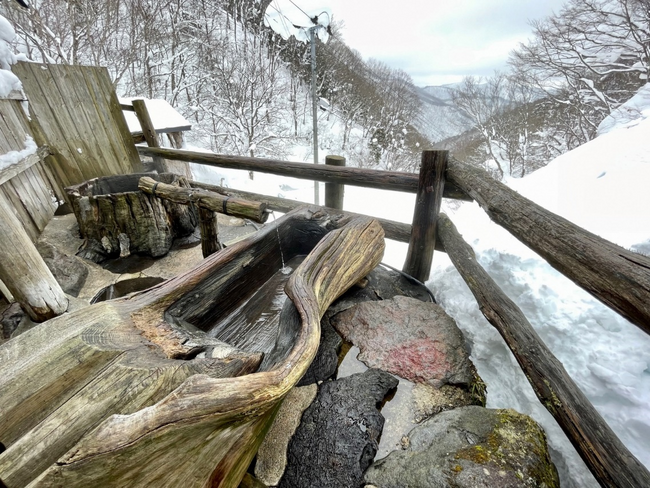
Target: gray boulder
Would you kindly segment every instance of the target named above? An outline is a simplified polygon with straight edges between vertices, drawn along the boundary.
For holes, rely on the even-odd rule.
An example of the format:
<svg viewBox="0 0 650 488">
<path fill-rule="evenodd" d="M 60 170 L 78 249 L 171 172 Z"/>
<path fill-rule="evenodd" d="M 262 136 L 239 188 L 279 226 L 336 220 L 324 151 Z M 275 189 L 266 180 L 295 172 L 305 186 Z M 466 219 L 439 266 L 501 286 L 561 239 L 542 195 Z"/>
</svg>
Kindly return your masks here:
<svg viewBox="0 0 650 488">
<path fill-rule="evenodd" d="M 79 258 L 65 254 L 52 244 L 44 240 L 40 240 L 37 244 L 37 248 L 51 272 L 65 293 L 76 298 L 84 284 L 89 272 L 87 267 Z"/>
<path fill-rule="evenodd" d="M 538 424 L 529 417 L 510 410 L 496 410 L 473 406 L 468 406 L 440 413 L 412 430 L 405 443 L 407 447 L 400 451 L 395 451 L 372 465 L 365 474 L 365 482 L 378 488 L 489 488 L 539 487 L 550 488 L 560 487 L 557 472 L 550 459 L 544 432 Z"/>
</svg>

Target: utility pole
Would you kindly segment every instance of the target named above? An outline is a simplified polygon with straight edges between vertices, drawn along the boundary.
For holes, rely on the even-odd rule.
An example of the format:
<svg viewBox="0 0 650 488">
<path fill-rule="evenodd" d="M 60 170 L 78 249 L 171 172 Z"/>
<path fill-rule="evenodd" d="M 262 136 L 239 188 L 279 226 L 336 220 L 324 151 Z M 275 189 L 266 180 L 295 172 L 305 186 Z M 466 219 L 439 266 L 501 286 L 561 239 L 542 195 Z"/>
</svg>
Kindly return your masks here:
<svg viewBox="0 0 650 488">
<path fill-rule="evenodd" d="M 314 164 L 318 164 L 318 131 L 317 118 L 318 114 L 317 109 L 316 78 L 316 30 L 322 26 L 319 25 L 315 25 L 309 29 L 311 48 L 311 78 L 312 100 L 313 130 L 313 150 Z M 316 205 L 319 205 L 319 182 L 314 180 L 314 200 Z"/>
</svg>

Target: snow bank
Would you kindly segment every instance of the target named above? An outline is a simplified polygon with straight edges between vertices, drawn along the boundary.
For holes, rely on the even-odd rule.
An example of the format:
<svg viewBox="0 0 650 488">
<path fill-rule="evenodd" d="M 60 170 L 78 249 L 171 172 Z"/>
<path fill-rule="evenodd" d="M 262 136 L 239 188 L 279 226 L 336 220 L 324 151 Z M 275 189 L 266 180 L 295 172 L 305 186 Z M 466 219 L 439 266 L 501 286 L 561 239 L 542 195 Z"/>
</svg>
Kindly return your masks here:
<svg viewBox="0 0 650 488">
<path fill-rule="evenodd" d="M 463 204 L 459 210 L 448 212 L 464 237 L 474 247 L 479 261 L 498 284 L 520 307 L 540 336 L 620 438 L 640 461 L 650 468 L 650 337 L 593 298 L 552 268 L 542 259 L 490 220 L 476 204 Z M 637 119 L 617 119 L 600 137 L 558 158 L 546 167 L 520 180 L 510 179 L 507 184 L 526 197 L 588 230 L 620 245 L 639 250 L 650 247 L 650 191 L 650 119 L 645 119 L 650 103 L 650 93 L 646 87 L 629 105 L 636 107 Z M 513 408 L 538 420 L 547 432 L 554 459 L 561 475 L 563 486 L 595 486 L 596 483 L 552 417 L 538 401 L 511 353 L 499 335 L 482 316 L 471 293 L 444 254 L 436 253 L 430 287 L 445 309 L 456 319 L 472 346 L 472 358 L 488 387 L 488 407 Z"/>
<path fill-rule="evenodd" d="M 22 87 L 20 80 L 10 71 L 10 66 L 16 62 L 17 58 L 12 52 L 10 44 L 16 37 L 15 31 L 7 19 L 0 15 L 0 97 L 6 97 L 13 90 L 20 90 Z"/>
</svg>

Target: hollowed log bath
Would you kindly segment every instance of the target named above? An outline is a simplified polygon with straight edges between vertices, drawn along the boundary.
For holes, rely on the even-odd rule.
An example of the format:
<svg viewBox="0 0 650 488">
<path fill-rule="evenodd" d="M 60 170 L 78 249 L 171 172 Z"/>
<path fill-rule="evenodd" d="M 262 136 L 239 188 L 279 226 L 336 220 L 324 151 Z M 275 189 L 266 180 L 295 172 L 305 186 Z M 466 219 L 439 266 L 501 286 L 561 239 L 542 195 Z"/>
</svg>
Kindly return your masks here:
<svg viewBox="0 0 650 488">
<path fill-rule="evenodd" d="M 307 206 L 288 214 L 250 237 L 210 256 L 194 269 L 142 292 L 118 299 L 102 302 L 44 323 L 0 346 L 0 441 L 5 449 L 0 455 L 0 479 L 7 487 L 104 486 L 237 487 L 254 456 L 284 396 L 302 377 L 318 350 L 321 317 L 329 304 L 376 266 L 383 256 L 383 231 L 377 221 L 367 218 L 344 219 Z M 286 262 L 310 253 L 291 275 L 284 289 L 288 297 L 273 327 L 260 325 L 258 307 L 265 285 L 276 288 Z"/>
</svg>

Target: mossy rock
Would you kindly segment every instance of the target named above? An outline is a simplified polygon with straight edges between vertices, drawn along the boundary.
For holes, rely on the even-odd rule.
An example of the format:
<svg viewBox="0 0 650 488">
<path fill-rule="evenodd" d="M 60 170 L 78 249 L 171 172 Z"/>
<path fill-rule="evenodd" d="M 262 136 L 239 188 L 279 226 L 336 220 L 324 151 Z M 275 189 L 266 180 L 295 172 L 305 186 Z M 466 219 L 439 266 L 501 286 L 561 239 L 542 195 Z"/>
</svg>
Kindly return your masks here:
<svg viewBox="0 0 650 488">
<path fill-rule="evenodd" d="M 556 469 L 550 460 L 544 432 L 538 424 L 529 417 L 510 410 L 487 409 L 476 406 L 468 406 L 440 413 L 411 431 L 407 449 L 395 452 L 373 464 L 366 473 L 364 481 L 379 488 L 438 487 L 537 487 L 551 488 L 560 487 Z"/>
</svg>

